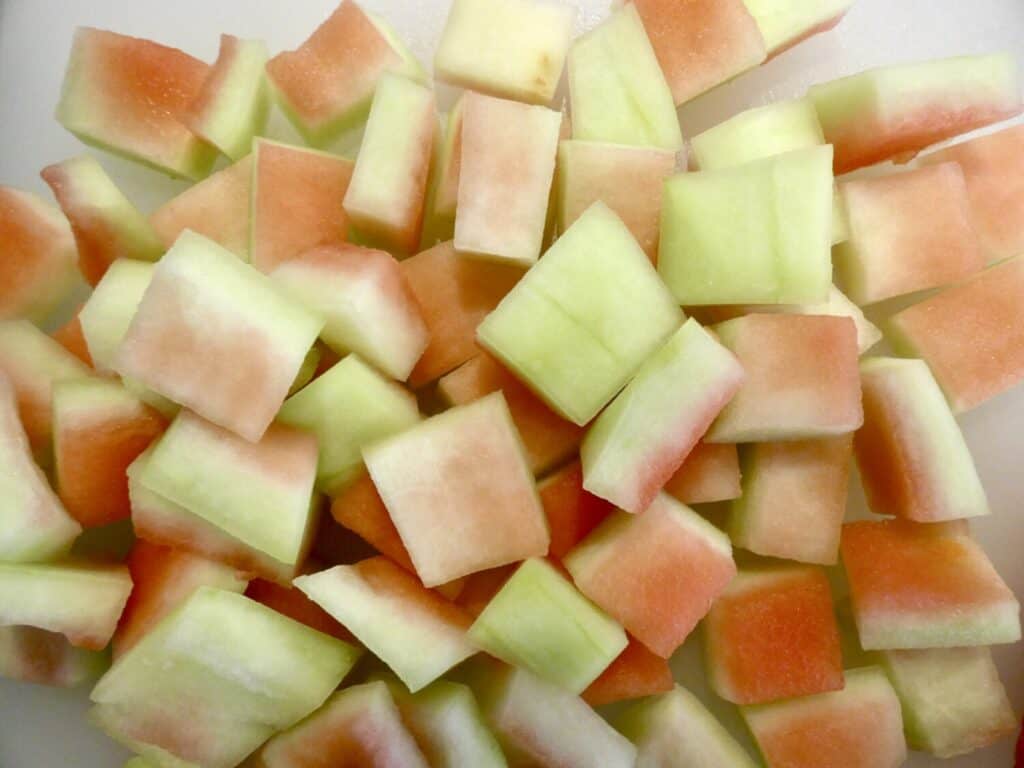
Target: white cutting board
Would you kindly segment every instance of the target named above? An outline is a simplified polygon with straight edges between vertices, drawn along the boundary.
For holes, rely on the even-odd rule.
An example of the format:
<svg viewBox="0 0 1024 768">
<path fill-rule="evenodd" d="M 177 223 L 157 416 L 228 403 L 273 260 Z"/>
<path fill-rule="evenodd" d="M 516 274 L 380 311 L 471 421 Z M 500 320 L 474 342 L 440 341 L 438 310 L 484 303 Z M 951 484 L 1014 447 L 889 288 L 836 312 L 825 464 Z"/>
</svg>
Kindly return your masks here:
<svg viewBox="0 0 1024 768">
<path fill-rule="evenodd" d="M 52 120 L 72 33 L 76 25 L 89 25 L 159 40 L 207 60 L 215 58 L 220 32 L 266 39 L 273 51 L 296 46 L 333 9 L 337 0 L 175 0 L 165 3 L 134 0 L 0 0 L 0 182 L 49 195 L 37 174 L 42 167 L 83 150 L 81 145 Z M 1024 68 L 1024 0 L 860 0 L 836 31 L 817 37 L 680 110 L 685 135 L 691 136 L 744 108 L 800 94 L 808 84 L 883 64 L 942 56 L 1011 50 Z M 58 691 L 0 680 L 0 768 L 118 768 L 128 755 L 86 724 L 87 691 Z M 1019 388 L 966 415 L 961 420 L 990 497 L 993 514 L 972 526 L 1005 579 L 1019 595 L 1024 595 L 1024 390 Z M 429 63 L 451 0 L 361 0 L 365 6 L 386 16 L 423 62 Z M 184 186 L 105 155 L 101 159 L 135 201 L 147 211 Z M 955 761 L 941 761 L 915 754 L 907 764 L 913 768 L 942 765 L 951 768 L 1007 768 L 1012 765 L 1012 745 L 1009 741 Z M 1020 644 L 996 650 L 1003 677 L 1018 714 L 1024 705 L 1024 648 Z M 578 0 L 580 29 L 591 26 L 606 13 L 610 0 Z M 688 648 L 675 665 L 684 681 L 693 684 L 700 658 Z M 855 490 L 850 514 L 858 514 L 863 502 Z"/>
</svg>

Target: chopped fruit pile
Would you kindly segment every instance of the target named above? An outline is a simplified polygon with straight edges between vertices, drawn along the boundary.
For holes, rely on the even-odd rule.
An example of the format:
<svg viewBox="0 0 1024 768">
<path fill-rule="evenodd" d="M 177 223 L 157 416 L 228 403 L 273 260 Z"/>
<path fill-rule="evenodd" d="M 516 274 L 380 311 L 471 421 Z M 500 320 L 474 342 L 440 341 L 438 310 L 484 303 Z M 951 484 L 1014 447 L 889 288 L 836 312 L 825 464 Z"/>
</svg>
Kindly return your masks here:
<svg viewBox="0 0 1024 768">
<path fill-rule="evenodd" d="M 158 43 L 88 27 L 75 33 L 56 119 L 84 142 L 195 184 L 147 214 L 90 153 L 42 169 L 57 205 L 26 191 L 0 186 L 0 675 L 36 684 L 91 687 L 91 721 L 135 755 L 125 768 L 632 768 L 896 768 L 912 748 L 945 759 L 1012 738 L 1018 723 L 989 647 L 1021 640 L 1018 601 L 967 526 L 991 508 L 957 416 L 1024 381 L 1024 127 L 1012 125 L 915 158 L 923 149 L 1024 111 L 1013 56 L 994 54 L 884 67 L 813 86 L 802 97 L 749 109 L 685 141 L 675 108 L 838 24 L 853 0 L 632 0 L 574 39 L 575 7 L 547 0 L 453 0 L 430 75 L 382 18 L 346 0 L 296 49 L 274 54 L 263 41 L 224 35 L 212 64 Z M 671 660 L 686 642 L 703 644 L 706 695 L 678 686 Z M 284 143 L 267 132 L 277 108 L 309 146 Z M 848 515 L 848 488 L 861 483 L 871 513 Z M 118 556 L 97 545 L 132 530 Z M 359 150 L 346 156 L 337 147 L 358 132 Z"/>
</svg>

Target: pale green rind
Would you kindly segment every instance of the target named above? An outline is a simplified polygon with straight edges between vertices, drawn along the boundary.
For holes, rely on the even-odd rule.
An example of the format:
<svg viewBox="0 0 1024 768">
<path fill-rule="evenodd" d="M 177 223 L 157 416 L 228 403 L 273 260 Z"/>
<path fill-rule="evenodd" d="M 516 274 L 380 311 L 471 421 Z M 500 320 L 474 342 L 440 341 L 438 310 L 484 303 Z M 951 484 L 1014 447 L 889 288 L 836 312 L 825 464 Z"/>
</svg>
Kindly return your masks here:
<svg viewBox="0 0 1024 768">
<path fill-rule="evenodd" d="M 468 632 L 468 638 L 480 648 L 509 663 L 529 669 L 533 673 L 574 693 L 581 693 L 626 647 L 628 641 L 623 628 L 576 590 L 574 586 L 544 560 L 530 559 L 523 563 L 488 604 Z"/>
<path fill-rule="evenodd" d="M 0 321 L 0 372 L 7 372 L 12 380 L 30 382 L 32 387 L 46 392 L 47 400 L 52 383 L 69 378 L 79 378 L 90 375 L 89 368 L 48 335 L 26 320 Z"/>
<path fill-rule="evenodd" d="M 314 378 L 319 367 L 322 356 L 320 347 L 314 345 L 307 353 L 299 370 L 295 377 L 289 390 L 289 396 L 293 395 L 300 390 L 308 385 Z"/>
<path fill-rule="evenodd" d="M 461 128 L 465 98 L 461 96 L 449 112 L 441 130 L 442 140 L 439 148 L 435 151 L 437 179 L 433 192 L 433 200 L 432 211 L 434 216 L 440 219 L 456 216 L 459 176 L 461 160 L 456 158 L 457 145 L 461 150 Z"/>
<path fill-rule="evenodd" d="M 117 349 L 126 334 L 140 302 L 152 279 L 155 265 L 130 259 L 119 259 L 112 263 L 78 314 L 82 330 L 94 366 L 101 372 L 113 372 Z"/>
<path fill-rule="evenodd" d="M 745 5 L 755 20 L 765 40 L 766 47 L 770 56 L 783 50 L 828 23 L 836 21 L 849 10 L 855 0 L 744 0 Z"/>
<path fill-rule="evenodd" d="M 426 688 L 398 703 L 405 718 L 432 768 L 462 768 L 467 765 L 476 768 L 506 768 L 507 761 L 495 737 L 487 727 L 471 689 L 464 685 L 439 679 Z"/>
<path fill-rule="evenodd" d="M 678 151 L 684 146 L 673 98 L 636 9 L 630 4 L 619 10 L 608 20 L 573 43 L 568 56 L 568 74 L 572 119 L 573 138 L 643 146 L 653 146 Z"/>
<path fill-rule="evenodd" d="M 946 611 L 938 610 L 925 615 L 893 613 L 887 614 L 856 615 L 858 632 L 862 648 L 866 650 L 878 650 L 971 647 L 1015 643 L 1021 639 L 1020 607 L 1016 600 L 1005 600 L 998 604 L 968 610 L 955 607 Z"/>
<path fill-rule="evenodd" d="M 798 304 L 825 301 L 832 283 L 831 232 L 833 197 L 832 146 L 822 145 L 795 151 L 729 169 L 677 175 L 665 182 L 658 272 L 681 305 L 767 304 Z"/>
<path fill-rule="evenodd" d="M 401 386 L 381 376 L 354 355 L 350 355 L 285 402 L 278 417 L 281 422 L 309 431 L 317 437 L 319 448 L 318 485 L 323 492 L 333 495 L 339 492 L 360 473 L 363 466 L 362 448 L 378 440 L 403 431 L 419 422 L 420 416 L 415 397 Z"/>
<path fill-rule="evenodd" d="M 665 768 L 669 766 L 707 766 L 711 768 L 755 768 L 755 763 L 729 732 L 692 693 L 677 685 L 672 691 L 643 699 L 619 715 L 614 721 L 615 727 L 636 745 L 638 752 L 636 768 Z"/>
<path fill-rule="evenodd" d="M 620 219 L 603 202 L 592 205 L 562 236 L 477 328 L 478 341 L 513 370 L 554 409 L 578 425 L 585 425 L 607 404 L 638 368 L 682 322 L 683 314 L 659 280 L 649 260 Z"/>
<path fill-rule="evenodd" d="M 363 579 L 358 570 L 350 566 L 337 566 L 329 570 L 296 578 L 294 584 L 354 634 L 368 649 L 389 666 L 412 692 L 418 691 L 476 652 L 462 631 L 440 619 L 417 604 L 417 598 L 378 589 Z"/>
</svg>

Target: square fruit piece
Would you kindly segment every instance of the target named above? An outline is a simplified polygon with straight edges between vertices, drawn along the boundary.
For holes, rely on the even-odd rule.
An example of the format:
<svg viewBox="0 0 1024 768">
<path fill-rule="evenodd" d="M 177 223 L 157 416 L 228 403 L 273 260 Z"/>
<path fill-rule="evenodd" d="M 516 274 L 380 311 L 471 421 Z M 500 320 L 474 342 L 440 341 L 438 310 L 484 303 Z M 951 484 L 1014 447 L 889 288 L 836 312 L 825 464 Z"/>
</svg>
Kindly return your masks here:
<svg viewBox="0 0 1024 768">
<path fill-rule="evenodd" d="M 286 296 L 266 277 L 217 244 L 197 234 L 185 232 L 160 262 L 117 353 L 116 368 L 123 375 L 133 377 L 157 392 L 253 442 L 259 440 L 279 410 L 309 350 L 323 326 L 323 321 Z"/>
<path fill-rule="evenodd" d="M 582 698 L 593 707 L 614 703 L 639 699 L 672 690 L 674 683 L 673 674 L 667 660 L 655 654 L 633 637 L 628 637 L 628 645 L 611 663 L 581 694 Z"/>
<path fill-rule="evenodd" d="M 477 332 L 479 341 L 559 413 L 578 425 L 584 426 L 611 400 L 651 353 L 660 347 L 682 322 L 682 312 L 659 279 L 652 265 L 621 220 L 603 202 L 594 203 L 561 237 L 480 325 Z"/>
<path fill-rule="evenodd" d="M 204 178 L 212 168 L 218 152 L 186 127 L 188 108 L 199 93 L 210 72 L 210 66 L 179 50 L 150 41 L 80 26 L 75 33 L 56 115 L 58 122 L 84 142 L 146 164 L 173 176 L 196 180 Z"/>
<path fill-rule="evenodd" d="M 838 562 L 840 534 L 846 509 L 853 445 L 851 434 L 837 437 L 812 440 L 752 444 L 741 448 L 743 483 L 743 494 L 733 502 L 730 515 L 730 535 L 735 545 L 761 555 L 831 566 Z"/>
<path fill-rule="evenodd" d="M 166 428 L 167 422 L 161 415 L 129 392 L 119 382 L 98 378 L 84 378 L 58 382 L 53 389 L 54 450 L 56 485 L 60 497 L 69 513 L 83 526 L 96 527 L 129 518 L 131 511 L 126 471 L 132 463 Z"/>
<path fill-rule="evenodd" d="M 398 75 L 384 74 L 378 82 L 350 184 L 343 200 L 343 207 L 360 234 L 390 250 L 408 254 L 415 251 L 419 243 L 424 211 L 425 197 L 437 122 L 433 92 L 422 84 Z"/>
<path fill-rule="evenodd" d="M 296 578 L 294 584 L 350 631 L 376 656 L 389 666 L 411 691 L 418 691 L 478 651 L 465 636 L 472 620 L 462 610 L 433 591 L 426 588 L 412 575 L 383 556 L 379 556 L 351 565 L 341 565 L 322 572 Z"/>
<path fill-rule="evenodd" d="M 983 251 L 991 263 L 1024 253 L 1024 126 L 1017 125 L 937 151 L 919 159 L 924 166 L 949 162 L 956 162 L 963 172 L 971 209 L 971 218 Z"/>
<path fill-rule="evenodd" d="M 314 436 L 283 425 L 273 425 L 259 443 L 250 443 L 184 410 L 161 438 L 129 468 L 133 523 L 139 536 L 155 543 L 178 547 L 228 563 L 241 570 L 286 583 L 293 577 L 308 548 L 314 527 L 311 499 L 317 464 L 317 444 Z"/>
<path fill-rule="evenodd" d="M 668 692 L 648 698 L 631 706 L 617 716 L 614 721 L 617 729 L 637 745 L 639 766 L 655 768 L 659 766 L 688 765 L 728 766 L 732 768 L 755 768 L 754 762 L 729 732 L 707 709 L 697 697 L 682 687 L 676 686 Z"/>
<path fill-rule="evenodd" d="M 278 416 L 280 422 L 305 430 L 316 436 L 319 448 L 317 479 L 318 487 L 328 495 L 335 495 L 345 489 L 363 471 L 362 448 L 376 441 L 401 432 L 420 422 L 420 415 L 415 397 L 404 388 L 382 376 L 355 355 L 349 355 L 286 401 Z"/>
<path fill-rule="evenodd" d="M 469 630 L 467 638 L 479 648 L 512 665 L 530 670 L 539 677 L 578 694 L 583 692 L 614 660 L 627 646 L 627 638 L 623 628 L 578 592 L 574 586 L 549 563 L 540 559 L 530 559 L 521 565 L 491 600 Z"/>
<path fill-rule="evenodd" d="M 42 321 L 69 295 L 76 281 L 77 246 L 67 220 L 58 209 L 38 196 L 0 184 L 0 242 L 4 243 L 4 257 L 0 265 L 0 320 L 23 317 L 35 321 Z"/>
<path fill-rule="evenodd" d="M 642 515 L 633 515 L 620 511 L 608 518 L 564 558 L 564 562 L 579 589 L 655 653 L 667 659 L 680 646 L 735 575 L 736 570 L 728 537 L 693 511 L 666 495 L 661 493 Z"/>
<path fill-rule="evenodd" d="M 1011 117 L 1021 112 L 1022 105 L 1015 60 L 1009 52 L 989 55 L 952 58 L 878 68 L 811 87 L 807 94 L 814 103 L 827 141 L 835 147 L 834 167 L 836 176 L 890 159 L 907 160 L 930 145 Z"/>
<path fill-rule="evenodd" d="M 615 510 L 612 504 L 586 491 L 583 486 L 583 470 L 580 461 L 575 461 L 542 479 L 537 488 L 547 520 L 551 538 L 549 557 L 561 559 Z"/>
<path fill-rule="evenodd" d="M 710 442 L 745 442 L 790 440 L 832 436 L 849 433 L 859 428 L 863 421 L 855 324 L 851 319 L 827 316 L 752 314 L 714 326 L 721 343 L 735 354 L 746 372 L 745 382 L 708 432 L 706 439 Z"/>
<path fill-rule="evenodd" d="M 673 98 L 636 7 L 631 3 L 615 11 L 610 18 L 572 43 L 568 59 L 568 78 L 573 139 L 666 149 L 673 152 L 683 149 L 683 140 Z"/>
<path fill-rule="evenodd" d="M 741 474 L 737 446 L 729 444 L 714 444 L 701 441 L 695 446 L 679 468 L 664 486 L 664 491 L 686 505 L 726 501 L 738 498 L 741 494 Z"/>
<path fill-rule="evenodd" d="M 848 239 L 837 246 L 834 258 L 838 284 L 853 301 L 862 306 L 894 297 L 956 282 L 983 268 L 986 262 L 971 222 L 968 195 L 962 171 L 956 163 L 946 163 L 888 175 L 844 182 L 838 185 L 847 216 Z"/>
<path fill-rule="evenodd" d="M 467 89 L 535 104 L 550 104 L 560 79 L 571 38 L 575 12 L 571 6 L 535 0 L 454 0 L 434 58 L 434 69 L 439 79 Z"/>
<path fill-rule="evenodd" d="M 351 160 L 324 152 L 279 143 L 258 138 L 254 143 L 249 253 L 251 264 L 262 272 L 269 273 L 280 264 L 318 246 L 346 242 L 349 226 L 348 218 L 340 202 L 344 199 L 355 167 Z"/>
<path fill-rule="evenodd" d="M 802 0 L 742 0 L 756 21 L 764 39 L 769 60 L 812 36 L 828 31 L 837 26 L 853 4 L 853 0 L 818 0 L 809 3 Z"/>
<path fill-rule="evenodd" d="M 482 353 L 443 377 L 438 383 L 438 392 L 451 405 L 463 405 L 500 390 L 506 399 L 512 419 L 523 442 L 531 469 L 535 475 L 541 475 L 569 458 L 576 452 L 583 435 L 583 430 L 555 413 L 510 372 L 488 354 Z"/>
<path fill-rule="evenodd" d="M 266 72 L 285 114 L 307 142 L 315 146 L 324 146 L 366 118 L 378 81 L 385 72 L 393 72 L 422 81 L 426 77 L 419 64 L 387 23 L 350 0 L 344 0 L 338 7 L 298 49 L 278 54 L 267 63 Z"/>
<path fill-rule="evenodd" d="M 742 0 L 634 0 L 676 105 L 680 105 L 762 63 L 766 57 L 765 42 L 754 18 Z"/>
<path fill-rule="evenodd" d="M 1018 602 L 983 551 L 964 529 L 945 524 L 921 524 L 899 520 L 850 522 L 844 526 L 841 545 L 842 557 L 850 587 L 853 611 L 862 647 L 866 650 L 980 646 L 1016 642 L 1021 636 Z"/>
<path fill-rule="evenodd" d="M 319 246 L 279 265 L 271 274 L 273 281 L 310 310 L 326 319 L 320 335 L 326 344 L 338 354 L 355 353 L 398 382 L 407 379 L 429 343 L 429 334 L 416 300 L 395 259 L 387 252 L 345 244 Z"/>
<path fill-rule="evenodd" d="M 262 768 L 297 768 L 301 766 L 326 765 L 400 766 L 404 768 L 427 768 L 428 764 L 412 735 L 403 723 L 402 716 L 386 684 L 380 680 L 349 687 L 332 695 L 313 715 L 267 742 L 259 752 L 258 763 Z"/>
<path fill-rule="evenodd" d="M 151 282 L 156 265 L 131 259 L 119 259 L 112 263 L 85 303 L 80 311 L 80 320 L 85 341 L 96 371 L 102 374 L 114 374 L 118 350 L 142 299 Z M 126 387 L 132 386 L 125 380 Z"/>
<path fill-rule="evenodd" d="M 562 117 L 560 113 L 543 107 L 528 105 L 468 92 L 464 97 L 458 201 L 455 222 L 454 245 L 459 251 L 484 258 L 527 265 L 536 261 L 540 255 L 554 171 Z"/>
<path fill-rule="evenodd" d="M 501 393 L 491 394 L 473 403 L 451 409 L 401 433 L 364 448 L 363 454 L 367 467 L 423 583 L 430 588 L 472 573 L 547 553 L 549 542 L 548 529 L 521 443 Z"/>
<path fill-rule="evenodd" d="M 32 562 L 59 558 L 67 554 L 83 528 L 65 510 L 42 471 L 33 459 L 30 445 L 18 414 L 14 391 L 6 376 L 0 370 L 0 466 L 5 467 L 0 479 L 0 562 Z"/>
<path fill-rule="evenodd" d="M 685 460 L 715 418 L 740 388 L 744 379 L 744 372 L 739 360 L 691 317 L 665 344 L 645 361 L 634 377 L 589 428 L 580 449 L 586 490 L 611 502 L 625 511 L 639 513 L 646 509 Z"/>
<path fill-rule="evenodd" d="M 1017 730 L 1018 724 L 989 647 L 884 651 L 882 662 L 901 702 L 909 747 L 943 758 L 955 757 L 982 748 L 1011 735 Z"/>
<path fill-rule="evenodd" d="M 481 322 L 524 275 L 523 267 L 465 258 L 455 252 L 452 242 L 440 244 L 401 262 L 401 269 L 407 283 L 414 295 L 429 333 L 428 345 L 408 378 L 410 387 L 419 388 L 428 384 L 479 354 L 480 350 L 476 343 L 476 330 Z"/>
<path fill-rule="evenodd" d="M 199 764 L 213 768 L 236 766 L 275 733 L 290 727 L 317 709 L 339 684 L 361 655 L 359 649 L 309 628 L 237 593 L 202 586 L 114 664 L 90 693 L 94 705 L 89 718 L 115 740 L 157 765 Z"/>
<path fill-rule="evenodd" d="M 410 572 L 415 573 L 415 568 L 384 503 L 368 473 L 363 472 L 333 498 L 331 506 L 331 514 L 335 521 L 344 528 L 353 532 L 379 552 Z"/>
<path fill-rule="evenodd" d="M 62 635 L 33 627 L 21 626 L 0 626 L 0 677 L 23 682 L 54 687 L 75 688 L 98 677 L 110 663 L 105 652 L 91 651 L 73 646 Z"/>
<path fill-rule="evenodd" d="M 676 153 L 670 150 L 567 139 L 559 144 L 557 175 L 558 229 L 564 232 L 594 202 L 602 200 L 621 218 L 653 263 L 657 262 L 658 235 L 662 199 L 661 184 L 676 170 Z"/>
<path fill-rule="evenodd" d="M 921 360 L 889 358 L 867 358 L 860 364 L 865 418 L 863 427 L 856 433 L 854 444 L 859 471 L 870 508 L 875 514 L 891 515 L 922 523 L 968 518 L 990 513 L 986 495 L 968 447 L 952 412 L 926 363 Z"/>
<path fill-rule="evenodd" d="M 831 171 L 831 147 L 824 145 L 794 151 L 733 168 L 678 174 L 665 182 L 658 264 L 658 271 L 679 303 L 686 306 L 726 304 L 797 304 L 823 301 L 828 295 L 833 272 L 831 263 L 833 181 Z"/>
<path fill-rule="evenodd" d="M 927 363 L 955 413 L 962 413 L 1010 389 L 1024 378 L 1024 255 L 993 266 L 957 286 L 951 287 L 890 317 L 886 327 L 886 334 L 895 350 L 902 355 L 921 358 Z"/>
<path fill-rule="evenodd" d="M 791 768 L 895 768 L 903 764 L 907 757 L 900 703 L 884 672 L 875 666 L 846 671 L 846 688 L 840 690 L 757 706 L 743 708 L 742 713 L 767 765 Z"/>
<path fill-rule="evenodd" d="M 842 689 L 844 685 L 839 630 L 834 611 L 830 588 L 824 569 L 811 566 L 786 566 L 772 569 L 741 571 L 712 607 L 705 623 L 705 647 L 707 672 L 711 688 L 722 698 L 740 705 L 756 704 Z"/>
</svg>

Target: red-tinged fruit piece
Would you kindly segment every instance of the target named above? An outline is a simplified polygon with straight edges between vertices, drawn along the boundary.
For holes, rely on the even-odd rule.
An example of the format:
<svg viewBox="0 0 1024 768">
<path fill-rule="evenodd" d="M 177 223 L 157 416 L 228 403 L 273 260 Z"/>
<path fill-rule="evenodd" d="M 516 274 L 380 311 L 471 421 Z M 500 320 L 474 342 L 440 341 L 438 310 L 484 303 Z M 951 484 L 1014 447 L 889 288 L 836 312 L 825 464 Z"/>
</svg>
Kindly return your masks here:
<svg viewBox="0 0 1024 768">
<path fill-rule="evenodd" d="M 665 492 L 687 505 L 725 501 L 737 498 L 741 495 L 741 473 L 737 447 L 731 444 L 714 444 L 701 441 L 695 446 L 679 468 L 666 483 L 664 488 Z"/>
<path fill-rule="evenodd" d="M 244 592 L 247 597 L 268 607 L 283 615 L 318 631 L 349 643 L 355 642 L 355 637 L 335 619 L 296 586 L 285 586 L 260 578 L 256 578 L 249 582 Z M 311 573 L 319 567 L 308 562 L 306 567 Z"/>
<path fill-rule="evenodd" d="M 540 481 L 537 488 L 547 520 L 551 538 L 549 553 L 551 557 L 561 559 L 578 543 L 614 511 L 614 505 L 584 489 L 582 464 L 575 461 Z"/>
<path fill-rule="evenodd" d="M 26 626 L 2 626 L 0 630 L 0 677 L 47 686 L 71 688 L 95 677 L 102 671 L 106 660 L 103 654 L 73 646 L 63 635 L 34 627 Z"/>
<path fill-rule="evenodd" d="M 853 4 L 853 0 L 742 0 L 756 21 L 764 39 L 769 59 L 811 37 L 836 27 Z"/>
<path fill-rule="evenodd" d="M 512 564 L 477 572 L 466 577 L 463 581 L 463 586 L 454 602 L 474 619 L 480 615 L 492 599 L 504 585 L 516 570 L 519 565 Z"/>
<path fill-rule="evenodd" d="M 583 700 L 594 707 L 642 698 L 672 690 L 674 686 L 673 675 L 667 661 L 649 650 L 635 638 L 629 637 L 627 646 L 620 654 L 581 694 Z"/>
<path fill-rule="evenodd" d="M 331 507 L 331 514 L 338 523 L 357 534 L 377 550 L 410 572 L 416 571 L 394 524 L 369 474 L 364 472 L 334 498 Z"/>
</svg>

